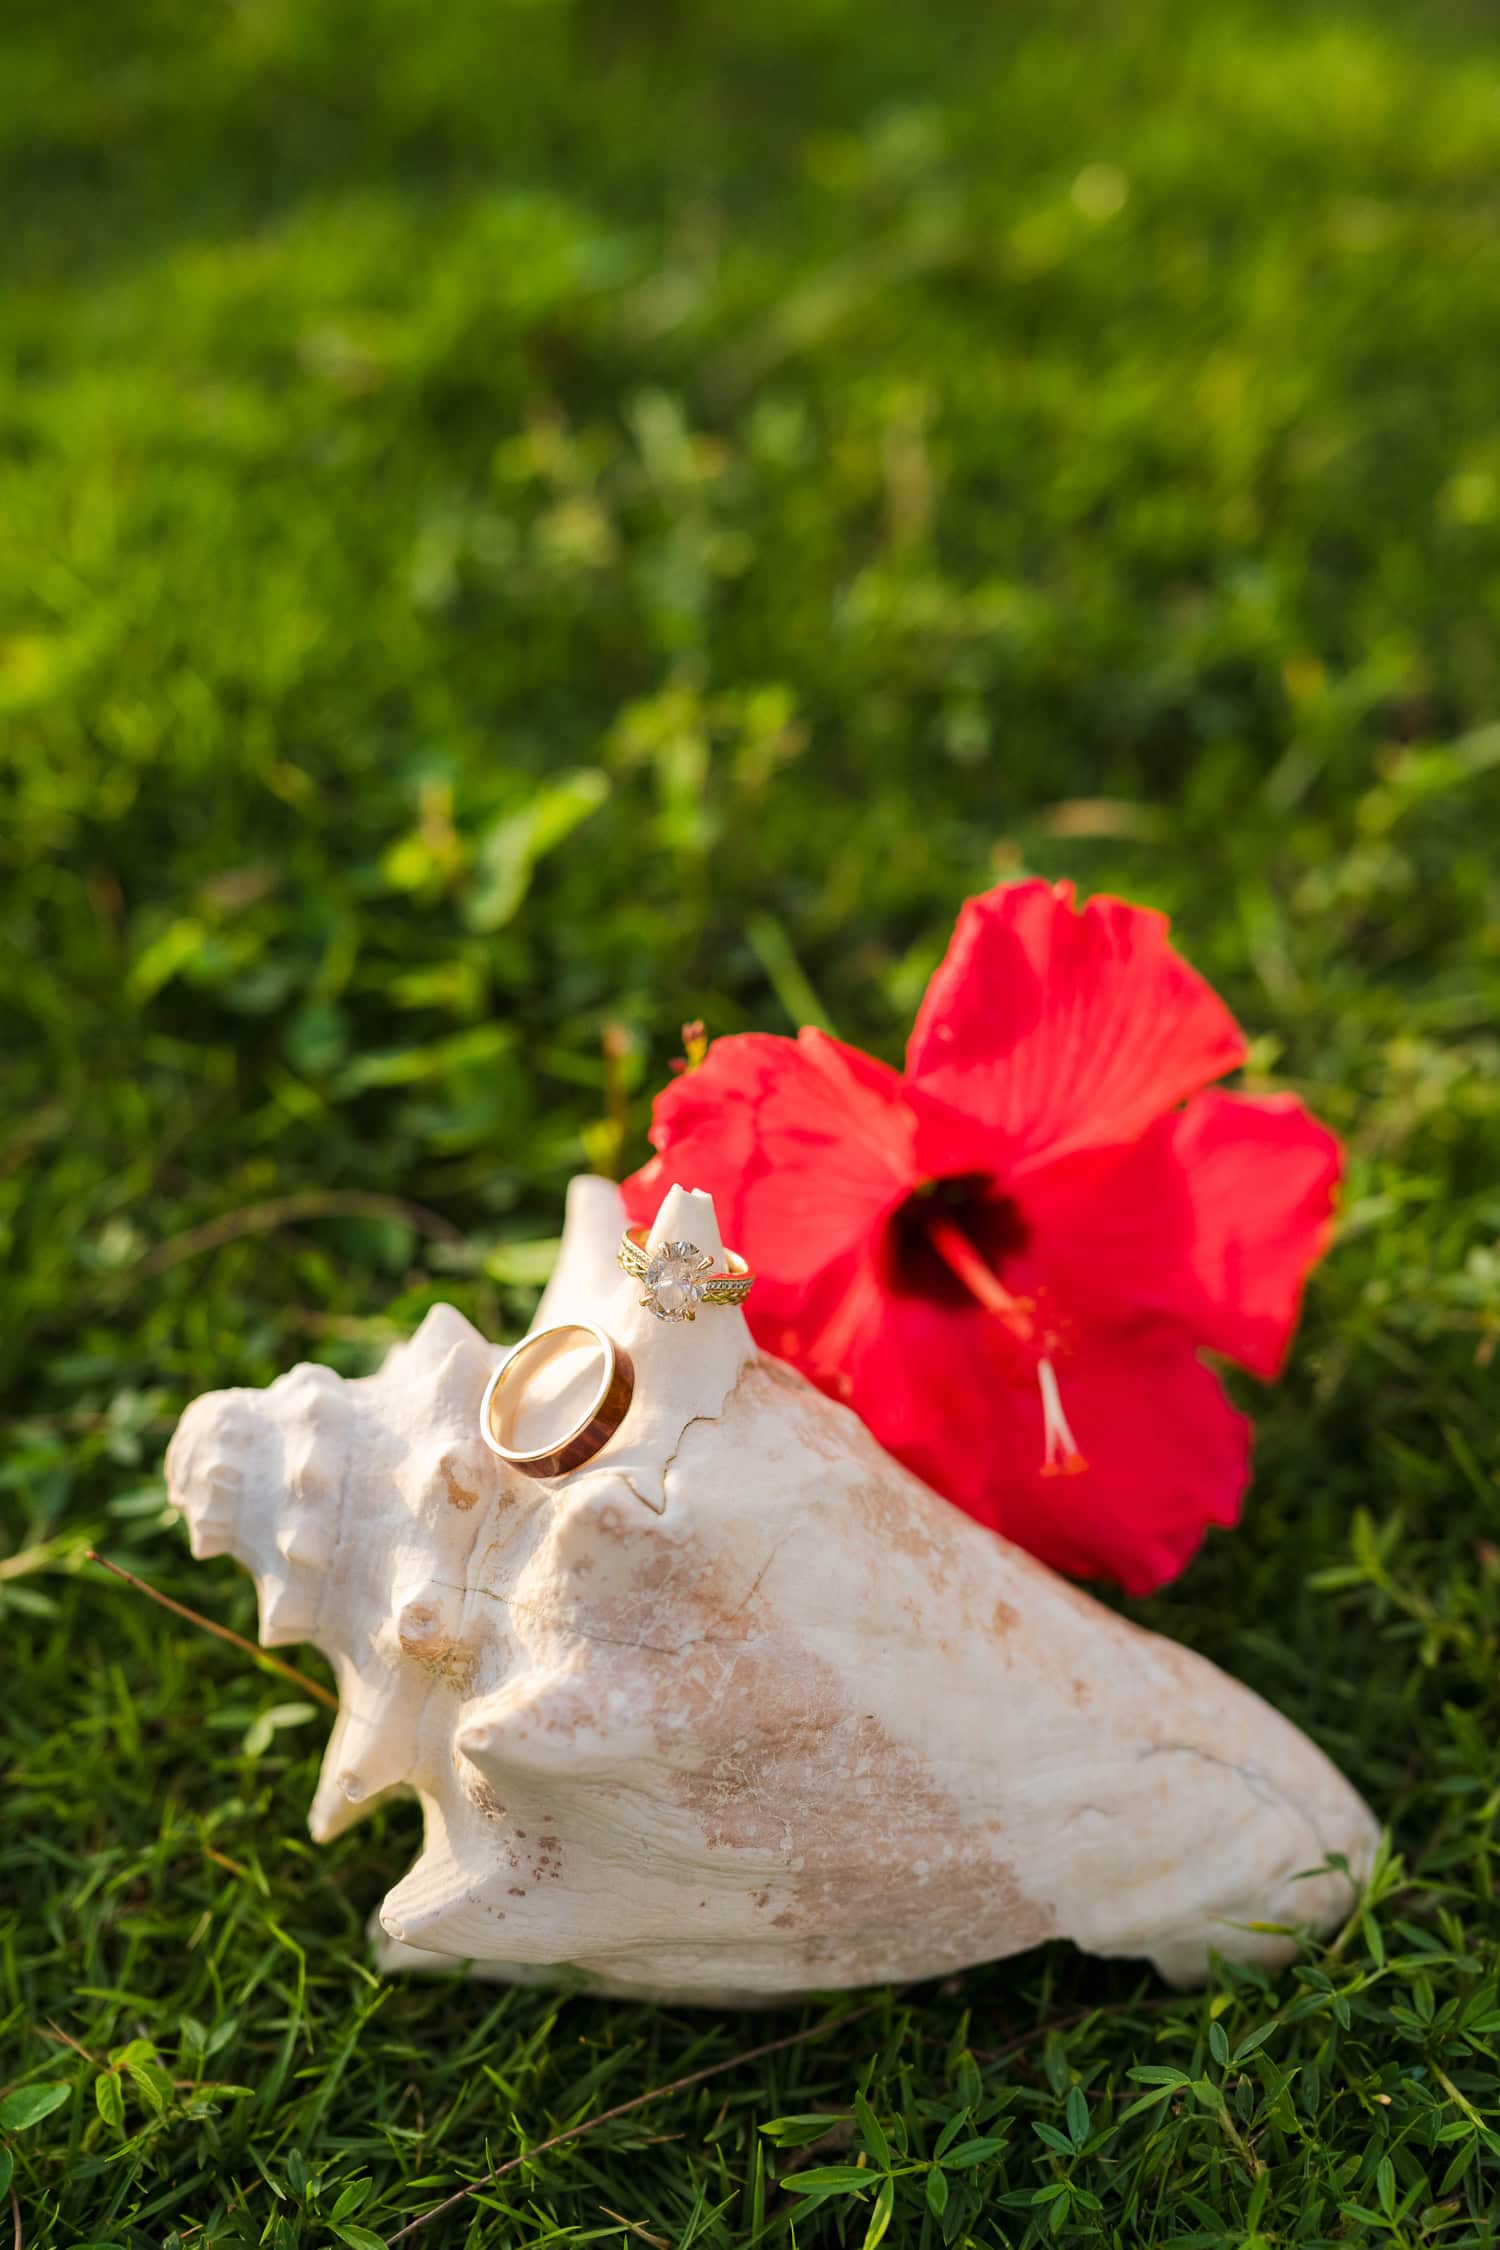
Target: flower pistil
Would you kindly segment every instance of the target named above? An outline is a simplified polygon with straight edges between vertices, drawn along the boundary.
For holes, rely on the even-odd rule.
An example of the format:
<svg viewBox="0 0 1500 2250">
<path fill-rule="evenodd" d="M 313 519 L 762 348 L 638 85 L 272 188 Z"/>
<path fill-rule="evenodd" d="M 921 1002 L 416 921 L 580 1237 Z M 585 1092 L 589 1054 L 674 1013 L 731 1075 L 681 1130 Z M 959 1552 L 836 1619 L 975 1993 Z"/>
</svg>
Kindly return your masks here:
<svg viewBox="0 0 1500 2250">
<path fill-rule="evenodd" d="M 933 1248 L 981 1305 L 999 1319 L 1010 1334 L 1032 1354 L 1038 1342 L 1035 1300 L 1014 1296 L 990 1269 L 956 1221 L 936 1208 L 927 1218 L 927 1234 Z M 1043 1420 L 1043 1456 L 1040 1466 L 1042 1475 L 1074 1475 L 1085 1471 L 1088 1464 L 1076 1441 L 1063 1408 L 1058 1380 L 1051 1355 L 1044 1350 L 1034 1358 Z"/>
</svg>

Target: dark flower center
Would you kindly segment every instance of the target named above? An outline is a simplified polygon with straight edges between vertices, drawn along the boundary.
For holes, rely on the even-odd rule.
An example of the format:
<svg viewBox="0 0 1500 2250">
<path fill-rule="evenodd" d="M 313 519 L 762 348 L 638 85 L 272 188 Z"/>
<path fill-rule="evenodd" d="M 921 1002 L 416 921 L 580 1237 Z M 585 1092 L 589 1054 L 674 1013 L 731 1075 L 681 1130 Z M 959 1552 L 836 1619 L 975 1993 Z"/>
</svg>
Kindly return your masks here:
<svg viewBox="0 0 1500 2250">
<path fill-rule="evenodd" d="M 1025 1249 L 1029 1232 L 1015 1202 L 987 1174 L 970 1173 L 924 1183 L 906 1198 L 889 1220 L 884 1249 L 887 1283 L 895 1292 L 923 1297 L 956 1307 L 974 1304 L 973 1296 L 932 1243 L 929 1229 L 933 1219 L 940 1215 L 958 1228 L 990 1269 L 998 1274 L 1006 1260 Z"/>
</svg>

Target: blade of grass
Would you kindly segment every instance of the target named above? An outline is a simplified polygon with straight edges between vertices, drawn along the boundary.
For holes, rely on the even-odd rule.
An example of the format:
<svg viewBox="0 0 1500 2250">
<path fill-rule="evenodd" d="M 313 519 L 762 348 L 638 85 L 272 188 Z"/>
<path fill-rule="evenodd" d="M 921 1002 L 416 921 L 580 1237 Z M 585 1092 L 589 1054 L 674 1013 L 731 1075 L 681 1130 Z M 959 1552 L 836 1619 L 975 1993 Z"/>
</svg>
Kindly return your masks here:
<svg viewBox="0 0 1500 2250">
<path fill-rule="evenodd" d="M 334 1712 L 339 1708 L 337 1696 L 304 1673 L 260 1648 L 242 1636 L 167 1596 L 138 1577 L 89 1548 L 86 1557 L 168 1611 L 242 1651 L 263 1667 L 276 1673 Z"/>
</svg>

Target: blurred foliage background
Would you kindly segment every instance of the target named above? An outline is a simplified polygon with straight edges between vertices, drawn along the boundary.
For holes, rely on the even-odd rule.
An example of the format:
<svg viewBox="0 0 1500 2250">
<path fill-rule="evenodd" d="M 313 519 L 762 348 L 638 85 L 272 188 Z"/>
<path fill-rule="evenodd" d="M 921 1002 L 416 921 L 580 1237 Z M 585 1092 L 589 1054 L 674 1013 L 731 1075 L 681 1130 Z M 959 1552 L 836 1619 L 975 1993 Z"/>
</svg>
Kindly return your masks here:
<svg viewBox="0 0 1500 2250">
<path fill-rule="evenodd" d="M 796 2196 L 778 2112 L 823 2110 L 886 2196 L 893 2242 L 1493 2242 L 1500 2134 L 1494 1866 L 1500 1177 L 1500 49 L 1481 5 L 885 1 L 569 0 L 10 0 L 0 27 L 0 1232 L 5 1795 L 0 1865 L 1 2161 L 28 2244 L 377 2244 L 445 2188 L 593 2108 L 769 2035 L 755 2023 L 369 1980 L 361 1924 L 414 1842 L 401 1808 L 314 1856 L 300 1827 L 323 1721 L 259 1671 L 82 1564 L 90 1540 L 245 1630 L 254 1604 L 228 1564 L 193 1571 L 163 1501 L 159 1453 L 186 1398 L 314 1355 L 359 1372 L 440 1297 L 500 1336 L 525 1324 L 574 1169 L 640 1160 L 649 1099 L 692 1016 L 715 1032 L 819 1020 L 892 1058 L 964 894 L 1029 869 L 1160 904 L 1255 1037 L 1251 1082 L 1293 1084 L 1350 1140 L 1346 1218 L 1285 1385 L 1256 1395 L 1261 1469 L 1248 1513 L 1149 1614 L 1253 1681 L 1332 1749 L 1394 1825 L 1400 1860 L 1364 1922 L 1274 1986 L 1240 1975 L 1183 2002 L 1060 1948 L 882 2005 L 874 2018 L 559 2150 L 426 2242 L 858 2240 L 881 2202 L 858 2186 Z M 957 2114 L 985 2150 L 934 2186 L 930 2149 Z"/>
</svg>

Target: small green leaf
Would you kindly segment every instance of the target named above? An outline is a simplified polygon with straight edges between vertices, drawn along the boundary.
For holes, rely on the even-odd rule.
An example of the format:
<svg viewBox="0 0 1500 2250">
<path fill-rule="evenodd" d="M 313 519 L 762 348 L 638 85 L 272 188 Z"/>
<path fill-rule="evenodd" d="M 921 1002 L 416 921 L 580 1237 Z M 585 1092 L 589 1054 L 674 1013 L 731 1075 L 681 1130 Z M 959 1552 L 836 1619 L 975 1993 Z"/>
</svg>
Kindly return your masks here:
<svg viewBox="0 0 1500 2250">
<path fill-rule="evenodd" d="M 136 1000 L 145 1002 L 172 980 L 203 950 L 208 934 L 204 925 L 196 919 L 183 918 L 172 922 L 138 952 L 129 976 L 129 989 Z"/>
<path fill-rule="evenodd" d="M 975 2137 L 951 2149 L 944 2157 L 945 2167 L 950 2170 L 968 2168 L 983 2162 L 1003 2150 L 1007 2143 L 1007 2135 Z"/>
<path fill-rule="evenodd" d="M 276 1733 L 284 1729 L 300 1727 L 315 1719 L 319 1715 L 311 1703 L 297 1702 L 274 1705 L 263 1710 L 252 1723 L 244 1736 L 242 1746 L 245 1755 L 253 1759 L 261 1757 L 271 1745 Z"/>
<path fill-rule="evenodd" d="M 104 2123 L 117 2133 L 123 2133 L 125 2124 L 123 2089 L 118 2075 L 112 2071 L 101 2074 L 95 2083 L 95 2099 L 99 2114 Z"/>
<path fill-rule="evenodd" d="M 765 2122 L 758 2130 L 776 2146 L 794 2148 L 806 2145 L 822 2137 L 836 2125 L 848 2121 L 840 2116 L 827 2113 L 801 2113 L 788 2115 Z"/>
<path fill-rule="evenodd" d="M 515 915 L 525 898 L 537 863 L 566 840 L 573 830 L 602 804 L 611 790 L 609 776 L 598 768 L 582 768 L 539 792 L 526 807 L 497 821 L 480 841 L 465 915 L 471 929 L 487 934 L 503 928 Z"/>
<path fill-rule="evenodd" d="M 352 2224 L 347 2224 L 334 2229 L 340 2240 L 350 2246 L 350 2250 L 387 2250 L 385 2239 L 368 2228 Z"/>
<path fill-rule="evenodd" d="M 870 2221 L 864 2240 L 863 2250 L 875 2250 L 887 2232 L 893 2215 L 895 2187 L 894 2180 L 888 2175 L 882 2180 L 875 2202 Z"/>
<path fill-rule="evenodd" d="M 883 2170 L 888 2170 L 892 2161 L 891 2149 L 885 2133 L 865 2096 L 856 2090 L 854 2099 L 855 2113 L 861 2139 L 868 2153 Z"/>
<path fill-rule="evenodd" d="M 520 1286 L 542 1286 L 548 1280 L 556 1264 L 560 1244 L 557 1236 L 524 1240 L 499 1242 L 483 1253 L 482 1270 L 492 1279 L 507 1285 Z"/>
<path fill-rule="evenodd" d="M 1118 2122 L 1122 2124 L 1144 2111 L 1168 2100 L 1174 2091 L 1172 2086 L 1161 2086 L 1140 2096 L 1134 2101 L 1120 2114 Z"/>
<path fill-rule="evenodd" d="M 128 2062 L 125 2066 L 133 2086 L 148 2108 L 158 2116 L 163 2116 L 173 2103 L 174 2091 L 170 2077 L 161 2066 L 153 2049 L 148 2055 Z"/>
<path fill-rule="evenodd" d="M 1222 2067 L 1228 2065 L 1230 2053 L 1227 2035 L 1221 2022 L 1216 2020 L 1210 2023 L 1208 2036 L 1210 2050 L 1214 2060 Z"/>
<path fill-rule="evenodd" d="M 1477 2156 L 1479 2144 L 1477 2136 L 1471 2132 L 1465 2143 L 1457 2152 L 1443 2176 L 1438 2192 L 1440 2198 L 1446 2197 L 1464 2176 Z"/>
<path fill-rule="evenodd" d="M 1396 2184 L 1393 2164 L 1389 2156 L 1383 2156 L 1377 2166 L 1375 2180 L 1377 2196 L 1383 2211 L 1388 2218 L 1394 2217 L 1396 2202 Z"/>
<path fill-rule="evenodd" d="M 947 2206 L 949 2194 L 949 2185 L 945 2174 L 941 2168 L 935 2165 L 929 2172 L 926 2179 L 925 2192 L 927 2206 L 935 2216 L 941 2217 Z"/>
<path fill-rule="evenodd" d="M 1087 2099 L 1081 2087 L 1075 2086 L 1069 2090 L 1066 2106 L 1066 2120 L 1068 2133 L 1074 2148 L 1081 2148 L 1088 2139 L 1090 2131 L 1090 2115 Z"/>
<path fill-rule="evenodd" d="M 940 2223 L 940 2232 L 945 2245 L 953 2245 L 968 2231 L 980 2207 L 979 2199 L 972 2189 L 959 2186 L 951 2191 L 948 2204 Z"/>
<path fill-rule="evenodd" d="M 69 2099 L 71 2088 L 66 2083 L 50 2082 L 14 2089 L 0 2101 L 0 2128 L 12 2132 L 26 2130 L 57 2110 Z"/>
<path fill-rule="evenodd" d="M 497 1064 L 515 1042 L 511 1026 L 494 1022 L 476 1025 L 442 1040 L 385 1050 L 369 1050 L 356 1055 L 338 1077 L 335 1090 L 343 1097 L 379 1088 L 404 1086 L 445 1079 L 462 1072 L 479 1073 Z"/>
<path fill-rule="evenodd" d="M 819 2194 L 865 2190 L 874 2184 L 876 2176 L 868 2170 L 850 2165 L 831 2165 L 810 2168 L 787 2179 L 782 2183 L 787 2190 L 798 2193 Z"/>
<path fill-rule="evenodd" d="M 934 2159 L 941 2159 L 954 2142 L 969 2120 L 969 2111 L 965 2109 L 957 2112 L 948 2120 L 942 2129 L 934 2148 Z"/>
</svg>

